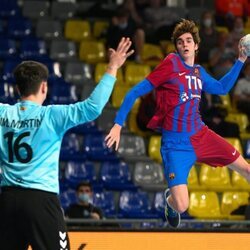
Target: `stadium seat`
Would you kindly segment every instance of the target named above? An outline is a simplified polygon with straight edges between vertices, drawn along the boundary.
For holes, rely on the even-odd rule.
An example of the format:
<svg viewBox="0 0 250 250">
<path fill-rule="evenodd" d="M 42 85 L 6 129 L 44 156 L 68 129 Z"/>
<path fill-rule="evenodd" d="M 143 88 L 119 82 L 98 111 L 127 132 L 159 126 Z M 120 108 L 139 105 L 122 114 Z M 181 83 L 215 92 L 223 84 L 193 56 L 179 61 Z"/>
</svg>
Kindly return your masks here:
<svg viewBox="0 0 250 250">
<path fill-rule="evenodd" d="M 237 172 L 236 171 L 232 171 L 232 185 L 234 190 L 235 190 L 249 191 L 250 193 L 250 183 L 248 183 L 246 179 Z"/>
<path fill-rule="evenodd" d="M 221 191 L 229 190 L 232 188 L 231 183 L 229 171 L 227 167 L 212 167 L 206 164 L 202 164 L 200 168 L 199 181 L 201 186 L 208 190 L 220 192 Z"/>
<path fill-rule="evenodd" d="M 148 195 L 146 192 L 138 191 L 133 192 L 131 191 L 123 191 L 120 196 L 119 207 L 119 215 L 124 218 L 153 218 L 152 209 L 150 204 Z"/>
<path fill-rule="evenodd" d="M 64 27 L 65 32 L 64 35 L 66 39 L 72 40 L 76 42 L 79 42 L 83 40 L 89 40 L 91 37 L 91 27 L 89 22 L 87 21 L 82 20 L 78 19 L 70 19 L 66 21 L 65 28 Z"/>
<path fill-rule="evenodd" d="M 164 57 L 163 53 L 160 46 L 158 45 L 151 44 L 145 43 L 143 47 L 142 54 L 142 59 L 144 63 L 151 66 L 155 66 L 159 64 L 160 60 L 162 60 Z"/>
<path fill-rule="evenodd" d="M 97 125 L 99 129 L 105 132 L 107 132 L 112 128 L 114 124 L 114 120 L 116 116 L 117 110 L 111 107 L 105 107 L 105 108 L 102 112 L 102 114 L 98 117 L 96 121 L 97 121 Z"/>
<path fill-rule="evenodd" d="M 101 164 L 100 171 L 100 181 L 106 189 L 119 190 L 121 190 L 136 189 L 132 181 L 131 173 L 129 168 L 127 164 L 124 162 L 118 161 L 110 162 L 106 161 Z"/>
<path fill-rule="evenodd" d="M 49 19 L 39 19 L 37 22 L 35 30 L 36 32 L 36 36 L 40 38 L 42 38 L 48 41 L 52 40 L 61 39 L 63 38 L 63 28 L 61 22 L 57 20 Z"/>
<path fill-rule="evenodd" d="M 160 163 L 162 163 L 162 159 L 160 151 L 161 143 L 161 136 L 157 136 L 159 135 L 155 136 L 151 136 L 149 140 L 148 151 L 149 157 L 154 160 L 155 160 Z"/>
<path fill-rule="evenodd" d="M 94 133 L 98 133 L 98 129 L 95 121 L 91 121 L 91 122 L 84 123 L 74 127 L 72 129 L 68 130 L 73 133 L 79 134 L 81 135 Z"/>
<path fill-rule="evenodd" d="M 59 196 L 61 205 L 64 210 L 66 210 L 69 206 L 70 205 L 77 202 L 77 200 L 76 191 L 73 189 L 69 189 L 63 192 L 61 192 Z"/>
<path fill-rule="evenodd" d="M 128 121 L 128 125 L 130 132 L 135 133 L 135 134 L 140 136 L 147 137 L 151 136 L 153 133 L 153 131 L 143 131 L 138 127 L 137 120 L 137 116 L 139 107 L 141 100 L 142 99 L 137 99 L 133 106 L 132 110 L 130 111 Z"/>
<path fill-rule="evenodd" d="M 25 18 L 20 18 L 13 18 L 8 20 L 7 27 L 7 34 L 9 38 L 18 39 L 22 39 L 28 37 L 32 35 L 32 22 L 29 20 Z"/>
<path fill-rule="evenodd" d="M 142 137 L 132 134 L 122 134 L 120 140 L 118 151 L 118 153 L 120 156 L 132 161 L 133 160 L 138 160 L 141 158 L 146 157 L 146 148 L 144 140 Z"/>
<path fill-rule="evenodd" d="M 104 212 L 104 216 L 108 218 L 111 218 L 116 216 L 116 210 L 114 196 L 113 192 L 109 191 L 104 191 L 100 192 L 94 192 L 93 203 L 96 207 L 98 207 Z"/>
<path fill-rule="evenodd" d="M 86 156 L 83 151 L 81 153 L 80 148 L 80 142 L 77 135 L 73 133 L 68 133 L 64 135 L 61 147 L 60 154 L 60 160 L 63 161 L 83 160 L 87 159 L 86 158 Z"/>
<path fill-rule="evenodd" d="M 134 183 L 145 188 L 157 188 L 157 186 L 161 186 L 166 185 L 163 171 L 163 167 L 159 164 L 155 162 L 147 161 L 139 161 L 135 163 L 134 172 Z"/>
<path fill-rule="evenodd" d="M 247 140 L 244 147 L 244 154 L 247 159 L 250 159 L 250 139 L 247 139 Z"/>
<path fill-rule="evenodd" d="M 77 3 L 70 2 L 66 2 L 52 1 L 50 10 L 50 14 L 53 19 L 66 20 L 71 18 L 75 16 L 77 9 Z"/>
<path fill-rule="evenodd" d="M 20 48 L 20 57 L 25 60 L 37 60 L 40 58 L 44 58 L 48 57 L 46 48 L 46 44 L 44 40 L 39 39 L 35 38 L 26 38 L 22 40 L 21 39 Z"/>
<path fill-rule="evenodd" d="M 15 58 L 17 55 L 17 46 L 15 40 L 3 37 L 0 37 L 0 60 L 15 59 Z"/>
<path fill-rule="evenodd" d="M 77 55 L 76 52 L 76 45 L 74 42 L 65 40 L 52 40 L 50 48 L 50 57 L 54 60 L 61 62 L 66 62 L 75 60 Z"/>
<path fill-rule="evenodd" d="M 156 212 L 161 218 L 165 219 L 165 209 L 166 201 L 164 197 L 164 192 L 162 191 L 160 191 L 155 193 L 154 201 L 154 205 L 153 206 Z"/>
<path fill-rule="evenodd" d="M 104 43 L 97 41 L 82 41 L 80 44 L 79 55 L 79 59 L 84 62 L 92 64 L 96 64 L 100 62 L 104 62 L 106 59 L 106 51 Z"/>
<path fill-rule="evenodd" d="M 97 63 L 95 67 L 95 71 L 94 76 L 95 82 L 98 83 L 102 77 L 105 72 L 106 72 L 108 64 L 106 63 Z M 120 67 L 117 72 L 117 77 L 116 75 L 117 80 L 120 84 L 121 81 L 123 84 L 124 80 L 122 70 Z"/>
<path fill-rule="evenodd" d="M 113 107 L 115 108 L 119 108 L 121 105 L 127 92 L 130 90 L 130 87 L 125 85 L 121 85 L 117 84 L 118 85 L 115 85 L 111 98 L 111 102 Z"/>
<path fill-rule="evenodd" d="M 229 113 L 225 119 L 227 121 L 237 123 L 239 127 L 240 131 L 241 132 L 245 132 L 247 127 L 249 124 L 248 118 L 246 114 L 240 113 Z"/>
<path fill-rule="evenodd" d="M 117 160 L 117 157 L 112 148 L 108 148 L 104 140 L 104 135 L 101 133 L 97 133 L 95 134 L 86 134 L 83 139 L 83 146 L 84 150 L 86 153 L 88 158 L 92 160 L 108 161 L 109 160 Z"/>
<path fill-rule="evenodd" d="M 240 139 L 238 138 L 228 137 L 224 138 L 232 145 L 241 153 L 239 154 L 243 154 L 243 151 Z"/>
<path fill-rule="evenodd" d="M 1 18 L 9 18 L 17 16 L 20 16 L 20 9 L 16 0 L 1 0 L 0 17 Z"/>
<path fill-rule="evenodd" d="M 125 68 L 125 82 L 130 85 L 134 85 L 138 83 L 146 77 L 151 71 L 151 69 L 149 65 L 137 64 L 127 64 Z"/>
<path fill-rule="evenodd" d="M 96 182 L 96 175 L 94 166 L 92 162 L 86 161 L 85 162 L 79 161 L 68 161 L 65 167 L 65 172 L 64 177 L 65 175 L 65 180 L 71 188 L 75 189 L 78 184 L 82 181 Z"/>
<path fill-rule="evenodd" d="M 13 71 L 18 64 L 21 63 L 21 59 L 13 59 L 15 60 L 9 59 L 11 60 L 5 60 L 3 64 L 2 75 L 2 79 L 7 82 L 14 82 L 14 80 Z"/>
<path fill-rule="evenodd" d="M 195 166 L 193 166 L 190 171 L 189 173 L 188 180 L 188 189 L 193 191 L 194 190 L 201 189 L 201 186 L 200 186 L 198 177 L 197 170 Z"/>
<path fill-rule="evenodd" d="M 49 88 L 48 97 L 48 101 L 53 104 L 68 104 L 73 103 L 77 101 L 77 97 L 75 91 L 75 86 L 67 82 L 62 78 L 54 77 L 50 77 L 48 80 Z"/>
<path fill-rule="evenodd" d="M 49 1 L 31 0 L 25 0 L 24 2 L 23 0 L 22 12 L 23 16 L 28 18 L 37 20 L 43 18 L 48 17 L 49 15 L 49 11 L 50 5 Z"/>
<path fill-rule="evenodd" d="M 65 66 L 64 75 L 65 80 L 71 83 L 79 85 L 82 85 L 86 83 L 94 83 L 92 76 L 92 69 L 90 65 L 85 63 L 79 62 L 67 62 Z"/>
<path fill-rule="evenodd" d="M 230 95 L 228 94 L 224 95 L 220 95 L 220 102 L 222 103 L 217 106 L 222 106 L 222 107 L 227 109 L 229 113 L 230 112 L 234 111 L 233 110 L 233 107 L 231 101 Z"/>
<path fill-rule="evenodd" d="M 229 32 L 228 28 L 225 26 L 217 26 L 215 27 L 217 32 L 222 32 L 228 34 Z"/>
<path fill-rule="evenodd" d="M 105 37 L 105 34 L 108 28 L 109 24 L 109 22 L 108 21 L 96 20 L 95 20 L 93 24 L 93 36 L 94 38 L 99 40 L 100 39 L 103 37 Z"/>
<path fill-rule="evenodd" d="M 227 219 L 237 219 L 235 220 L 243 219 L 241 220 L 245 219 L 245 216 L 243 215 L 231 215 L 231 212 L 239 207 L 239 206 L 248 204 L 248 200 L 249 194 L 248 192 L 225 192 L 222 194 L 221 209 L 221 213 L 226 216 L 229 218 Z"/>
<path fill-rule="evenodd" d="M 14 84 L 0 81 L 0 103 L 5 103 L 12 104 L 16 103 L 16 99 L 17 99 L 15 95 L 14 88 Z"/>
<path fill-rule="evenodd" d="M 226 216 L 222 216 L 221 213 L 220 208 L 219 199 L 216 192 L 208 191 L 199 191 L 194 191 L 190 193 L 190 200 L 188 212 L 190 215 L 198 219 L 222 219 Z"/>
</svg>

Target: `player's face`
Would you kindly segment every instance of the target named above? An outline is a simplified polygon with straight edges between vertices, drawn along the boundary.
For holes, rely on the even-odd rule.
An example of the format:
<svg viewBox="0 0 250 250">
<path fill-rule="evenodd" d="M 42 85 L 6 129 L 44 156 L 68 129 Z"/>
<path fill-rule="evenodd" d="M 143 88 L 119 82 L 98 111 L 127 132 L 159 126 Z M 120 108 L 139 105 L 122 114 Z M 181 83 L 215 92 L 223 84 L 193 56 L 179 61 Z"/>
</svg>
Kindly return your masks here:
<svg viewBox="0 0 250 250">
<path fill-rule="evenodd" d="M 177 50 L 178 52 L 184 60 L 193 59 L 195 58 L 195 52 L 198 48 L 198 45 L 196 44 L 195 43 L 191 34 L 192 33 L 184 33 L 177 39 L 176 44 Z"/>
</svg>

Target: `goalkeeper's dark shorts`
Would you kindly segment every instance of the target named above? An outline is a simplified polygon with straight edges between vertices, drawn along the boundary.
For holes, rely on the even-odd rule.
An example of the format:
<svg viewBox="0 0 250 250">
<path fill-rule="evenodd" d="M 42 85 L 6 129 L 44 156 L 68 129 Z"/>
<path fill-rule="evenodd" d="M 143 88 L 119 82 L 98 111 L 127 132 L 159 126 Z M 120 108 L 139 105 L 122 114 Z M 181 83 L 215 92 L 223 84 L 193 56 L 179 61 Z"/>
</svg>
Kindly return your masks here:
<svg viewBox="0 0 250 250">
<path fill-rule="evenodd" d="M 63 214 L 57 194 L 38 190 L 13 187 L 3 187 L 0 196 L 0 249 L 9 250 L 26 250 L 30 244 L 33 250 L 70 250 L 68 235 L 67 233 Z"/>
</svg>

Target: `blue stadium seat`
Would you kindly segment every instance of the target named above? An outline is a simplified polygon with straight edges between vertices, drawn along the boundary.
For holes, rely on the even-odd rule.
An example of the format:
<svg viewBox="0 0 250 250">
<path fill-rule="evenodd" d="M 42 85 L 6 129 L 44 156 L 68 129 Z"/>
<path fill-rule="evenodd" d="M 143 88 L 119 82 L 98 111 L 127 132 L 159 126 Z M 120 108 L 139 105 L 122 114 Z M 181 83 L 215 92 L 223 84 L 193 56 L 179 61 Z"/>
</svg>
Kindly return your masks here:
<svg viewBox="0 0 250 250">
<path fill-rule="evenodd" d="M 49 77 L 48 81 L 49 87 L 48 97 L 48 101 L 53 104 L 68 104 L 73 103 L 77 101 L 77 97 L 75 91 L 75 86 L 71 85 L 71 84 L 66 82 L 63 78 L 59 77 Z"/>
<path fill-rule="evenodd" d="M 68 190 L 61 193 L 60 194 L 59 198 L 60 198 L 61 205 L 64 210 L 71 204 L 74 203 L 78 202 L 77 201 L 76 191 L 72 189 L 68 189 Z"/>
<path fill-rule="evenodd" d="M 26 38 L 21 41 L 20 46 L 20 57 L 25 60 L 36 60 L 36 61 L 40 58 L 48 58 L 47 52 L 46 49 L 46 44 L 43 40 L 32 37 L 33 38 Z"/>
<path fill-rule="evenodd" d="M 10 38 L 0 37 L 0 60 L 5 60 L 15 58 L 17 53 L 16 44 L 15 40 L 9 39 Z"/>
<path fill-rule="evenodd" d="M 14 90 L 14 85 L 3 81 L 0 81 L 0 103 L 5 103 L 12 104 L 16 103 L 16 98 Z"/>
<path fill-rule="evenodd" d="M 71 130 L 70 128 L 70 132 L 72 132 L 78 134 L 84 135 L 85 134 L 98 133 L 98 128 L 95 121 L 91 121 L 91 122 L 84 123 L 72 128 Z"/>
<path fill-rule="evenodd" d="M 6 34 L 5 33 L 5 24 L 4 20 L 0 19 L 0 35 Z"/>
<path fill-rule="evenodd" d="M 69 185 L 72 188 L 76 188 L 77 185 L 82 181 L 96 182 L 96 178 L 95 169 L 93 163 L 88 161 L 84 162 L 73 161 L 69 161 L 66 165 L 65 168 L 65 172 L 64 174 L 65 180 Z"/>
<path fill-rule="evenodd" d="M 114 196 L 113 192 L 109 191 L 101 191 L 99 192 L 94 192 L 93 203 L 96 206 L 100 208 L 101 208 L 104 213 L 105 217 L 111 218 L 109 217 L 114 217 L 116 216 L 116 212 Z"/>
<path fill-rule="evenodd" d="M 14 82 L 14 80 L 13 71 L 18 64 L 21 63 L 21 59 L 10 59 L 5 61 L 4 60 L 2 74 L 2 79 L 7 82 Z"/>
<path fill-rule="evenodd" d="M 131 191 L 123 191 L 120 196 L 119 207 L 119 215 L 117 216 L 124 218 L 157 218 L 156 214 L 152 213 L 152 209 L 149 200 L 148 195 L 146 192 L 138 191 L 135 192 Z"/>
<path fill-rule="evenodd" d="M 164 218 L 165 218 L 164 212 L 166 203 L 165 200 L 164 196 L 164 192 L 160 191 L 161 192 L 156 192 L 154 200 L 154 204 L 153 206 L 155 210 L 159 217 Z"/>
<path fill-rule="evenodd" d="M 101 164 L 100 174 L 101 182 L 105 188 L 110 189 L 117 190 L 121 190 L 136 189 L 136 188 L 132 181 L 131 174 L 130 170 L 127 164 L 124 162 L 117 161 L 109 162 L 106 161 Z"/>
<path fill-rule="evenodd" d="M 13 18 L 8 20 L 7 29 L 7 33 L 8 37 L 15 39 L 22 39 L 31 36 L 32 32 L 32 22 L 29 20 L 25 18 Z"/>
<path fill-rule="evenodd" d="M 246 142 L 244 149 L 245 153 L 244 151 L 245 154 L 245 157 L 249 159 L 250 159 L 250 140 L 249 138 Z"/>
<path fill-rule="evenodd" d="M 80 144 L 79 139 L 78 139 L 76 134 L 72 133 L 67 133 L 66 135 L 65 133 L 62 143 L 60 153 L 60 160 L 62 161 L 79 160 L 86 160 L 86 156 L 83 151 L 81 153 L 80 148 Z"/>
<path fill-rule="evenodd" d="M 83 146 L 84 150 L 86 153 L 88 158 L 92 160 L 97 160 L 104 161 L 115 160 L 118 158 L 117 157 L 112 148 L 108 148 L 104 140 L 104 135 L 101 133 L 97 133 L 95 134 L 88 135 L 90 134 L 88 134 L 84 137 L 83 142 Z"/>
<path fill-rule="evenodd" d="M 7 18 L 15 16 L 19 16 L 20 14 L 20 9 L 18 5 L 16 0 L 1 0 L 0 17 L 1 18 Z"/>
</svg>

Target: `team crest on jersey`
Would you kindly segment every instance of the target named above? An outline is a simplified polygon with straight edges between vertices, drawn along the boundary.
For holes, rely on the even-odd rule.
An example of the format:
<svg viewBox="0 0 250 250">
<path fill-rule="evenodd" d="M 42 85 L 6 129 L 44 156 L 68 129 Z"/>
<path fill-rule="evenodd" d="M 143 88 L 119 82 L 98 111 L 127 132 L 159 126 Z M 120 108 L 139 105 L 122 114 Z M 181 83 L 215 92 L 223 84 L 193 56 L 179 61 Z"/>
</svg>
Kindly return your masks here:
<svg viewBox="0 0 250 250">
<path fill-rule="evenodd" d="M 172 180 L 175 178 L 175 174 L 174 173 L 170 173 L 169 175 L 169 179 Z"/>
<path fill-rule="evenodd" d="M 182 92 L 180 95 L 180 99 L 184 102 L 188 100 L 189 98 L 189 97 L 186 92 Z"/>
</svg>

